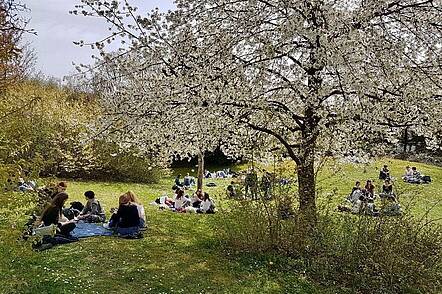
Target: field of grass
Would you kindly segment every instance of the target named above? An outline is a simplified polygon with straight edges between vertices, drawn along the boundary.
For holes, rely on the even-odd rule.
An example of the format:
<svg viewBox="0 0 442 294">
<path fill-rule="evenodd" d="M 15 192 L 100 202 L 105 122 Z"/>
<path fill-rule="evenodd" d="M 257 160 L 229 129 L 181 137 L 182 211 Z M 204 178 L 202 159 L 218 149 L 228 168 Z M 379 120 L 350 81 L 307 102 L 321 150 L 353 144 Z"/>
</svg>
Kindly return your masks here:
<svg viewBox="0 0 442 294">
<path fill-rule="evenodd" d="M 222 214 L 209 215 L 179 214 L 160 210 L 148 204 L 163 193 L 171 194 L 172 178 L 163 179 L 159 184 L 150 185 L 118 183 L 69 181 L 68 193 L 71 201 L 75 200 L 84 201 L 83 192 L 92 189 L 104 206 L 108 216 L 109 208 L 117 206 L 118 196 L 130 189 L 134 191 L 145 205 L 149 228 L 144 239 L 130 240 L 107 237 L 88 238 L 75 243 L 60 246 L 41 252 L 33 252 L 27 242 L 17 241 L 24 218 L 20 213 L 8 214 L 5 207 L 0 208 L 0 293 L 207 293 L 343 293 L 338 284 L 335 289 L 325 289 L 308 280 L 302 275 L 275 269 L 272 260 L 222 250 L 213 233 L 210 218 L 223 218 Z M 319 176 L 319 186 L 324 194 L 332 195 L 327 202 L 324 197 L 319 201 L 336 205 L 348 194 L 355 180 L 377 179 L 379 167 L 385 162 L 391 167 L 392 175 L 399 179 L 407 162 L 395 160 L 381 160 L 368 165 L 341 164 L 336 169 L 329 163 Z M 434 181 L 429 185 L 408 185 L 397 179 L 395 186 L 400 195 L 402 206 L 406 208 L 411 201 L 416 203 L 405 211 L 422 216 L 428 208 L 434 206 L 428 217 L 437 218 L 442 216 L 442 207 L 438 204 L 442 197 L 440 193 L 442 186 L 442 169 L 424 164 L 412 163 L 422 172 L 431 176 Z M 220 205 L 235 205 L 223 199 L 227 180 L 214 180 L 219 186 L 206 189 Z"/>
</svg>

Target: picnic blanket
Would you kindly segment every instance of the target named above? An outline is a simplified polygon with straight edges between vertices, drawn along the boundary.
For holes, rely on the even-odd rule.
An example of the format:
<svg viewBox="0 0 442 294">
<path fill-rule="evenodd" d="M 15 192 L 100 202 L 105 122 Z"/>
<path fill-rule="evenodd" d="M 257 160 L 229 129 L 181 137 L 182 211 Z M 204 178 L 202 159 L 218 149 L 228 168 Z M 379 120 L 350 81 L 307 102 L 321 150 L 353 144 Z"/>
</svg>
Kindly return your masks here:
<svg viewBox="0 0 442 294">
<path fill-rule="evenodd" d="M 101 223 L 92 223 L 78 222 L 76 228 L 72 231 L 71 235 L 78 238 L 83 238 L 97 236 L 109 236 L 113 235 L 113 231 L 109 229 L 104 228 Z"/>
</svg>

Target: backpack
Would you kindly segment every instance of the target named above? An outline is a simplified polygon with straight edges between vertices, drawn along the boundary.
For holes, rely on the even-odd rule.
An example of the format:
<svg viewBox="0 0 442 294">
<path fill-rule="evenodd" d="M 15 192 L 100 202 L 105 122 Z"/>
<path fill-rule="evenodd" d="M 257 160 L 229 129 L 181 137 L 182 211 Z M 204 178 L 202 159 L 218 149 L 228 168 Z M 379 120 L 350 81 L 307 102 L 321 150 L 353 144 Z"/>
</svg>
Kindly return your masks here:
<svg viewBox="0 0 442 294">
<path fill-rule="evenodd" d="M 431 177 L 429 176 L 423 176 L 422 179 L 422 181 L 426 183 L 430 183 L 431 181 Z"/>
</svg>

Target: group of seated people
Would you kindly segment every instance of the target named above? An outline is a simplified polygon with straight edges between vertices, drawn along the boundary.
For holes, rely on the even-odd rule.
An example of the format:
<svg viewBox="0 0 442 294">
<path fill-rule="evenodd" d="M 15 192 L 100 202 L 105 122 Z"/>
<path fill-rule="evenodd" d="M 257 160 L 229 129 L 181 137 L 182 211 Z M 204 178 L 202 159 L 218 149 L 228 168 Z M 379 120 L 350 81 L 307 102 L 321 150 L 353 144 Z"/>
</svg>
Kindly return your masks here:
<svg viewBox="0 0 442 294">
<path fill-rule="evenodd" d="M 215 214 L 215 201 L 211 198 L 207 192 L 204 192 L 200 189 L 193 193 L 192 197 L 186 194 L 183 189 L 177 187 L 175 190 L 173 199 L 165 195 L 160 197 L 155 200 L 152 204 L 159 205 L 160 209 L 164 209 L 167 208 L 173 211 L 183 213 L 188 212 L 193 213 L 198 213 Z"/>
<path fill-rule="evenodd" d="M 424 184 L 432 182 L 430 176 L 426 176 L 422 174 L 418 171 L 416 167 L 414 167 L 406 166 L 406 168 L 404 176 L 402 177 L 404 181 L 404 182 L 416 184 Z"/>
<path fill-rule="evenodd" d="M 51 196 L 50 202 L 46 205 L 37 221 L 34 225 L 35 228 L 41 227 L 52 226 L 56 226 L 56 233 L 70 240 L 74 241 L 79 240 L 71 236 L 71 232 L 76 228 L 76 224 L 80 221 L 87 223 L 104 223 L 106 220 L 105 212 L 100 202 L 95 196 L 94 191 L 86 191 L 84 194 L 86 201 L 84 206 L 80 203 L 76 202 L 72 202 L 70 208 L 65 208 L 65 204 L 69 197 L 66 192 L 67 182 L 60 182 L 56 187 Z M 111 210 L 112 214 L 108 223 L 105 227 L 112 229 L 120 236 L 137 236 L 145 225 L 146 219 L 143 205 L 132 191 L 128 191 L 119 197 L 119 204 L 118 208 Z"/>
<path fill-rule="evenodd" d="M 393 189 L 393 184 L 391 179 L 387 176 L 382 186 L 382 190 L 379 194 L 379 198 L 383 201 L 383 207 L 381 211 L 376 208 L 375 201 L 376 200 L 375 187 L 372 180 L 367 180 L 363 189 L 360 182 L 361 181 L 356 181 L 355 185 L 346 200 L 346 202 L 350 204 L 350 207 L 345 205 L 337 207 L 341 211 L 348 211 L 355 214 L 363 214 L 377 216 L 381 214 L 388 215 L 397 215 L 401 213 L 400 205 L 397 203 L 397 199 Z"/>
<path fill-rule="evenodd" d="M 190 188 L 195 185 L 195 178 L 189 175 L 189 173 L 186 173 L 188 174 L 184 177 L 182 183 L 180 179 L 181 178 L 181 174 L 177 175 L 177 176 L 175 179 L 174 186 L 187 189 Z"/>
<path fill-rule="evenodd" d="M 207 170 L 205 170 L 204 175 L 205 178 L 230 178 L 234 175 L 233 174 L 229 168 L 228 168 L 214 172 L 211 172 Z"/>
</svg>

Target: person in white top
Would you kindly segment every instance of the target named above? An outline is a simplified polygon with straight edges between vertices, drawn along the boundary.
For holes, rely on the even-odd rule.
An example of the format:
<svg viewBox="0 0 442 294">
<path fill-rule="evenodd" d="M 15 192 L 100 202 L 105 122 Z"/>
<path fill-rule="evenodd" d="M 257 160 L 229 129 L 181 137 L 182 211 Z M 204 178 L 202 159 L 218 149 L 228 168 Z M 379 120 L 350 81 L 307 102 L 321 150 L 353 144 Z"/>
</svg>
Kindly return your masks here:
<svg viewBox="0 0 442 294">
<path fill-rule="evenodd" d="M 135 205 L 137 208 L 140 219 L 140 225 L 139 225 L 141 228 L 145 226 L 146 222 L 145 210 L 143 205 L 141 203 L 133 191 L 129 191 L 125 194 L 129 197 L 131 203 Z"/>
<path fill-rule="evenodd" d="M 208 193 L 206 191 L 204 194 L 203 200 L 200 205 L 200 207 L 197 211 L 197 213 L 201 213 L 214 214 L 215 212 L 215 204 L 213 200 L 211 199 L 210 198 Z"/>
<path fill-rule="evenodd" d="M 189 200 L 187 197 L 184 197 L 184 192 L 182 189 L 178 189 L 176 194 L 174 207 L 176 212 L 185 212 L 185 208 L 188 206 L 190 201 Z"/>
</svg>

